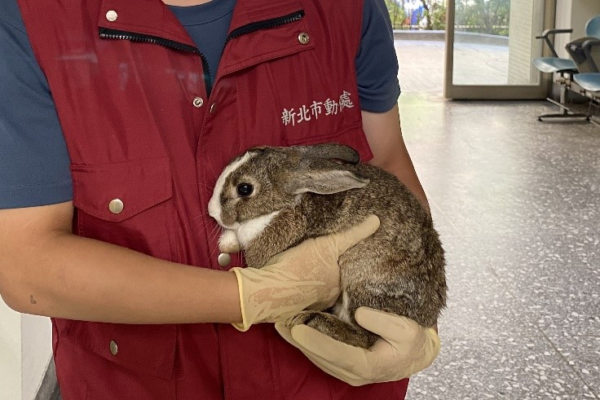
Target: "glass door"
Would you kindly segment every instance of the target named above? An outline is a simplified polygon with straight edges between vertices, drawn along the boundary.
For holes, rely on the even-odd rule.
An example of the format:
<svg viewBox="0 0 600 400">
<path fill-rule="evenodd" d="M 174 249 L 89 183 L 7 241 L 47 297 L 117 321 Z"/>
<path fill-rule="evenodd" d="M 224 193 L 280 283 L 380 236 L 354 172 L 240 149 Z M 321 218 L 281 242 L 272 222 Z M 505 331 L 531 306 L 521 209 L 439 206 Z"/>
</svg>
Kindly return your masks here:
<svg viewBox="0 0 600 400">
<path fill-rule="evenodd" d="M 553 25 L 554 13 L 554 2 L 547 0 L 448 0 L 447 6 L 446 57 L 446 65 L 444 91 L 445 97 L 455 99 L 542 99 L 546 97 L 550 77 L 543 77 L 533 65 L 533 59 L 542 56 L 543 48 L 541 40 L 535 38 L 545 29 Z"/>
</svg>

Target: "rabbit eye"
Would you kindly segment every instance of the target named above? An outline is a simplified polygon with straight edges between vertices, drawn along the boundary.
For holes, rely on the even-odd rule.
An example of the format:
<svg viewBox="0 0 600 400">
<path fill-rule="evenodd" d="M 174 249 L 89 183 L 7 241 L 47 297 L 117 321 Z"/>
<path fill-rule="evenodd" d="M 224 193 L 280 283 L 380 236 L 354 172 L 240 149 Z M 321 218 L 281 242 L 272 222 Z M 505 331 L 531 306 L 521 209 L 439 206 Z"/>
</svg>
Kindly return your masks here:
<svg viewBox="0 0 600 400">
<path fill-rule="evenodd" d="M 237 192 L 240 197 L 245 197 L 249 196 L 253 193 L 254 189 L 253 185 L 252 185 L 248 183 L 241 183 L 237 185 Z"/>
</svg>

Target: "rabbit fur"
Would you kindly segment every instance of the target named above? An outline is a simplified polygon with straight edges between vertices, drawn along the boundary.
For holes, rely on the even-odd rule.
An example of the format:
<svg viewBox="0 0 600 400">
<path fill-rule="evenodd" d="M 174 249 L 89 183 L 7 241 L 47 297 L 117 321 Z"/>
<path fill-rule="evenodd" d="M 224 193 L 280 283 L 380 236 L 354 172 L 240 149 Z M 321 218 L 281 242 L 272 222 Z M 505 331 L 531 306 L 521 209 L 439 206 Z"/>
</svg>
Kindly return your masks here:
<svg viewBox="0 0 600 400">
<path fill-rule="evenodd" d="M 219 249 L 229 253 L 243 250 L 248 267 L 261 268 L 273 256 L 307 239 L 348 229 L 373 213 L 380 218 L 381 225 L 376 233 L 345 252 L 339 259 L 341 270 L 341 295 L 336 304 L 327 312 L 305 311 L 287 321 L 288 326 L 306 324 L 338 340 L 354 346 L 370 348 L 379 337 L 360 327 L 353 318 L 357 307 L 365 306 L 408 317 L 425 327 L 433 327 L 446 303 L 446 289 L 444 251 L 430 215 L 423 209 L 418 201 L 396 177 L 381 169 L 359 162 L 359 154 L 350 147 L 336 144 L 312 146 L 272 147 L 253 148 L 231 162 L 219 177 L 209 204 L 209 213 L 225 230 L 220 239 Z"/>
</svg>

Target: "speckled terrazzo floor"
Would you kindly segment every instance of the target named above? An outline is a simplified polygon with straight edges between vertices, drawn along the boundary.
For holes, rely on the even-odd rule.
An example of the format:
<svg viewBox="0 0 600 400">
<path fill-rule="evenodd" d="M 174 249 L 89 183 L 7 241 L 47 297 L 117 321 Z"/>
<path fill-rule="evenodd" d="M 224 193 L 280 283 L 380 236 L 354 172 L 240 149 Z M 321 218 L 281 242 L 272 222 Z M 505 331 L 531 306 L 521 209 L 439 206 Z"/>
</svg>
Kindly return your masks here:
<svg viewBox="0 0 600 400">
<path fill-rule="evenodd" d="M 536 116 L 553 108 L 543 102 L 447 102 L 437 95 L 409 93 L 401 96 L 402 123 L 406 142 L 431 203 L 433 216 L 447 251 L 447 271 L 450 290 L 448 308 L 439 324 L 443 347 L 441 355 L 431 368 L 413 378 L 407 399 L 477 400 L 482 399 L 600 399 L 600 128 L 588 123 L 538 122 Z"/>
</svg>

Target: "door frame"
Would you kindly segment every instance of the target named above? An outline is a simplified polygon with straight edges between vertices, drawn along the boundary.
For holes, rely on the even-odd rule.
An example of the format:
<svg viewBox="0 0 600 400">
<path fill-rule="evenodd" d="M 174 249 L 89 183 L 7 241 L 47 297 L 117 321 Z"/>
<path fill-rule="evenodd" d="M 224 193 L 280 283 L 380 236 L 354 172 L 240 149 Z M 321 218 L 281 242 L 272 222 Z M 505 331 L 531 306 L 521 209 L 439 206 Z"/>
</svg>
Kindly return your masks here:
<svg viewBox="0 0 600 400">
<path fill-rule="evenodd" d="M 453 85 L 454 59 L 455 19 L 455 0 L 447 0 L 446 15 L 446 35 L 445 58 L 444 97 L 449 99 L 464 100 L 514 100 L 537 99 L 545 99 L 549 91 L 552 80 L 552 74 L 541 74 L 538 84 L 526 85 Z M 554 27 L 555 21 L 556 0 L 543 0 L 544 16 L 543 29 L 549 29 Z M 543 45 L 542 52 L 543 55 L 547 55 L 548 51 Z"/>
</svg>

